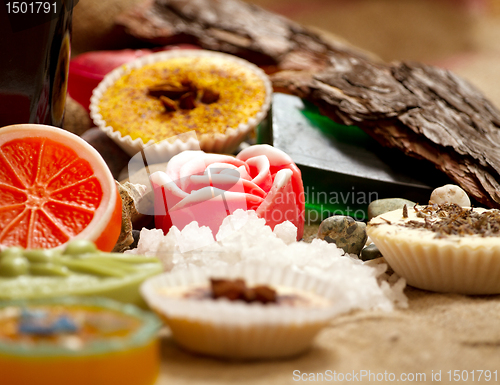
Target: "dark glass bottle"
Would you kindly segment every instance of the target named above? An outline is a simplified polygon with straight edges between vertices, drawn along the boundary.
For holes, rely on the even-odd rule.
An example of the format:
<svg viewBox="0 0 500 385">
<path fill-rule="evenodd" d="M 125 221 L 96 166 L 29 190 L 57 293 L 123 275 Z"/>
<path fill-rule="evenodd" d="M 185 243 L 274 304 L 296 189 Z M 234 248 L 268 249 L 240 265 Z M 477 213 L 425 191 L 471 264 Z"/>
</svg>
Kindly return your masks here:
<svg viewBox="0 0 500 385">
<path fill-rule="evenodd" d="M 36 123 L 62 127 L 67 88 L 67 84 L 70 53 L 70 41 L 73 0 L 33 1 L 29 0 L 17 2 L 4 0 L 0 7 L 0 127 L 12 124 L 25 123 Z"/>
</svg>

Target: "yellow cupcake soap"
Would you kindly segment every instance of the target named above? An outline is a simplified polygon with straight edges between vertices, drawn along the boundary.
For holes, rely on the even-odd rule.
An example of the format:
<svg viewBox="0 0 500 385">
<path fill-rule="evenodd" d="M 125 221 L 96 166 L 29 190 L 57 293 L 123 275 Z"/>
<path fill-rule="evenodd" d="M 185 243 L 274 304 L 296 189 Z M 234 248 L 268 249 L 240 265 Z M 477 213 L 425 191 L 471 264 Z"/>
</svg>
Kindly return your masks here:
<svg viewBox="0 0 500 385">
<path fill-rule="evenodd" d="M 102 128 L 126 150 L 132 155 L 146 145 L 189 132 L 195 132 L 200 142 L 201 149 L 205 151 L 230 151 L 264 118 L 269 108 L 271 92 L 270 83 L 266 76 L 259 68 L 248 62 L 230 55 L 200 50 L 181 50 L 151 54 L 119 68 L 108 75 L 95 91 L 91 108 L 91 113 L 97 126 Z"/>
</svg>

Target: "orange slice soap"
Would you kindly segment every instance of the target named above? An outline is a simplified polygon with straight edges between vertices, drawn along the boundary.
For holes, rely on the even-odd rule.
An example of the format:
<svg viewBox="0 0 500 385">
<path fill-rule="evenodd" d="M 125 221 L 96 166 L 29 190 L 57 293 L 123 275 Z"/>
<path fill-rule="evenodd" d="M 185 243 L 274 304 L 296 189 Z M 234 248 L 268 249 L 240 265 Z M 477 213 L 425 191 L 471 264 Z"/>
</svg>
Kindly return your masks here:
<svg viewBox="0 0 500 385">
<path fill-rule="evenodd" d="M 122 208 L 121 201 L 114 179 L 102 157 L 93 147 L 76 135 L 55 127 L 32 124 L 24 124 L 0 128 L 0 246 L 20 246 L 24 248 L 52 248 L 60 246 L 72 239 L 87 239 L 95 242 L 98 248 L 104 251 L 112 250 L 120 233 Z"/>
</svg>

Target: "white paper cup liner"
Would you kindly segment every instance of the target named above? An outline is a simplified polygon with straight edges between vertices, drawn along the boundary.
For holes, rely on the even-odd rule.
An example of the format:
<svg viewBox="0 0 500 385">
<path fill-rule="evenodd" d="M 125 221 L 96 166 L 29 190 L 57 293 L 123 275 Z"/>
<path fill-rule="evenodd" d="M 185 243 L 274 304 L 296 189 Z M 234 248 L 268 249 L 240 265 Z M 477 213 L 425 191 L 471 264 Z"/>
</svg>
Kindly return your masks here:
<svg viewBox="0 0 500 385">
<path fill-rule="evenodd" d="M 268 77 L 260 68 L 245 60 L 234 56 L 217 52 L 201 50 L 172 50 L 154 53 L 139 58 L 115 69 L 108 74 L 104 78 L 94 90 L 91 98 L 90 115 L 95 125 L 103 131 L 127 153 L 132 156 L 147 147 L 152 157 L 161 161 L 169 160 L 173 156 L 184 150 L 202 150 L 206 152 L 225 153 L 232 153 L 247 136 L 266 116 L 270 107 L 272 96 L 272 86 Z M 146 143 L 140 138 L 133 139 L 128 135 L 124 136 L 112 127 L 108 125 L 100 112 L 99 103 L 106 90 L 120 78 L 131 71 L 153 63 L 166 61 L 177 57 L 221 57 L 253 71 L 263 82 L 266 94 L 264 102 L 259 112 L 237 126 L 226 129 L 225 133 L 214 133 L 202 134 L 195 140 L 190 139 L 186 141 L 174 138 L 170 141 L 164 140 L 156 143 L 152 140 Z"/>
<path fill-rule="evenodd" d="M 500 294 L 500 238 L 496 237 L 481 238 L 482 244 L 466 238 L 459 241 L 454 238 L 423 238 L 421 231 L 415 230 L 413 236 L 409 236 L 408 233 L 386 233 L 387 225 L 368 226 L 367 232 L 369 236 L 379 249 L 385 259 L 396 273 L 405 279 L 409 285 L 426 290 L 447 293 L 472 294 Z M 386 213 L 378 217 L 389 217 Z"/>
<path fill-rule="evenodd" d="M 208 269 L 196 268 L 164 274 L 151 278 L 142 285 L 141 292 L 148 305 L 158 313 L 168 324 L 177 343 L 186 349 L 195 352 L 224 358 L 243 359 L 277 358 L 297 355 L 310 347 L 316 334 L 340 311 L 335 305 L 335 290 L 328 281 L 286 268 L 254 264 L 233 265 Z M 313 293 L 328 300 L 331 305 L 323 307 L 290 306 L 254 303 L 248 304 L 241 301 L 231 301 L 224 299 L 199 299 L 170 297 L 161 293 L 161 289 L 208 285 L 210 278 L 244 279 L 248 286 L 263 284 L 273 287 L 286 287 Z"/>
</svg>

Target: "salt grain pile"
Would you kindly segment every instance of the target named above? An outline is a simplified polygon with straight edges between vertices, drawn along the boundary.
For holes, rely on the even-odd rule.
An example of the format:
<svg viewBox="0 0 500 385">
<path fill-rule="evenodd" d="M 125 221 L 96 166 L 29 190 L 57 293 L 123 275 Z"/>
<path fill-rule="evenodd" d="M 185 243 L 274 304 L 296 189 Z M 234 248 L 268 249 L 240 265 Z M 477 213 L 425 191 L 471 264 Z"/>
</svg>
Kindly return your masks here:
<svg viewBox="0 0 500 385">
<path fill-rule="evenodd" d="M 405 280 L 394 275 L 390 276 L 386 274 L 387 265 L 374 262 L 363 262 L 333 245 L 316 238 L 312 243 L 296 242 L 297 228 L 287 221 L 275 227 L 274 232 L 265 224 L 265 220 L 257 217 L 254 211 L 237 210 L 234 214 L 225 218 L 215 239 L 209 227 L 200 227 L 194 221 L 180 232 L 174 225 L 165 237 L 161 229 L 150 230 L 146 229 L 141 230 L 138 247 L 126 253 L 160 257 L 166 271 L 173 271 L 187 269 L 191 266 L 213 266 L 246 263 L 262 263 L 278 266 L 291 266 L 293 269 L 325 278 L 338 288 L 338 314 L 356 309 L 377 309 L 389 311 L 396 307 L 407 307 L 407 299 L 403 292 Z"/>
</svg>

